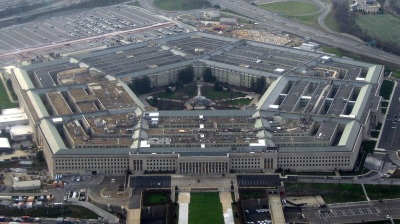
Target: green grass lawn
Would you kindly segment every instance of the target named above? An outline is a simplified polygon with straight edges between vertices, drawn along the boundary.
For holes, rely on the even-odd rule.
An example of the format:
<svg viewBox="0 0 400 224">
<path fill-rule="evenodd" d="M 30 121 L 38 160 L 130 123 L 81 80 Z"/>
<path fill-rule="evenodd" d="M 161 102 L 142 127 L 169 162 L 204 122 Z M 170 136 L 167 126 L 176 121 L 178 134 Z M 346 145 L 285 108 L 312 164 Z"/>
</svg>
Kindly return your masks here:
<svg viewBox="0 0 400 224">
<path fill-rule="evenodd" d="M 201 9 L 206 8 L 210 6 L 210 3 L 206 0 L 154 0 L 154 6 L 160 9 L 165 10 L 171 11 L 178 10 L 186 10 Z"/>
<path fill-rule="evenodd" d="M 399 18 L 388 13 L 383 14 L 370 15 L 368 14 L 365 15 L 357 14 L 355 18 L 355 23 L 362 31 L 362 32 L 367 34 L 376 40 L 387 43 L 391 43 L 395 45 L 399 48 L 400 44 L 398 38 L 400 35 L 400 18 Z"/>
<path fill-rule="evenodd" d="M 206 223 L 219 224 L 223 224 L 224 220 L 222 210 L 222 205 L 219 198 L 219 193 L 215 192 L 210 193 L 191 193 L 190 199 L 189 210 L 189 224 L 202 224 Z"/>
<path fill-rule="evenodd" d="M 60 217 L 63 215 L 65 217 L 72 217 L 84 219 L 97 219 L 98 215 L 92 211 L 86 208 L 79 206 L 64 206 L 63 209 L 61 207 L 45 208 L 34 209 L 30 209 L 24 210 L 26 209 L 10 208 L 0 208 L 0 214 L 6 214 L 9 216 L 23 216 L 27 214 L 34 217 L 44 217 L 55 218 Z"/>
<path fill-rule="evenodd" d="M 259 5 L 260 8 L 265 9 L 272 12 L 278 13 L 279 15 L 292 20 L 317 29 L 322 29 L 318 23 L 318 18 L 320 13 L 315 14 L 311 14 L 317 12 L 319 8 L 317 5 L 311 3 L 303 2 L 287 1 L 289 2 L 279 2 L 264 4 Z M 310 14 L 312 15 L 306 15 Z"/>
<path fill-rule="evenodd" d="M 394 82 L 390 80 L 384 80 L 380 89 L 380 93 L 379 93 L 384 99 L 389 100 L 393 89 L 394 87 Z"/>
<path fill-rule="evenodd" d="M 6 91 L 5 87 L 1 81 L 0 82 L 0 109 L 2 109 L 18 107 L 19 105 L 18 103 L 14 103 L 10 101 Z"/>
<path fill-rule="evenodd" d="M 371 131 L 370 135 L 371 133 L 371 137 L 376 138 L 378 138 L 380 132 L 378 131 Z"/>
<path fill-rule="evenodd" d="M 242 200 L 253 199 L 266 198 L 266 191 L 264 190 L 239 190 L 239 198 Z"/>
<path fill-rule="evenodd" d="M 366 201 L 366 199 L 362 189 L 361 185 L 351 184 L 336 184 L 314 183 L 290 183 L 286 182 L 285 187 L 286 195 L 291 196 L 319 195 L 321 195 L 325 202 L 326 203 L 338 203 L 354 201 Z"/>
<path fill-rule="evenodd" d="M 147 198 L 147 202 L 146 204 L 156 205 L 163 204 L 167 203 L 168 199 L 168 195 L 167 195 L 163 193 L 151 193 L 153 194 L 148 194 L 146 200 Z"/>
<path fill-rule="evenodd" d="M 334 17 L 332 9 L 325 18 L 325 22 L 324 20 L 326 26 L 332 30 L 336 32 L 340 32 L 340 31 L 335 18 Z"/>
<path fill-rule="evenodd" d="M 371 200 L 387 199 L 394 198 L 400 198 L 400 186 L 392 185 L 364 185 L 365 188 L 367 192 L 368 196 Z"/>
<path fill-rule="evenodd" d="M 288 1 L 284 2 L 277 2 L 265 4 L 261 4 L 257 7 L 273 12 L 278 13 L 282 15 L 297 15 L 308 14 L 313 13 L 318 11 L 318 6 L 314 4 L 306 2 L 291 1 Z"/>
<path fill-rule="evenodd" d="M 153 97 L 157 98 L 170 99 L 183 100 L 192 98 L 197 95 L 197 86 L 189 85 L 191 86 L 185 86 L 185 87 L 174 92 L 170 94 L 168 94 L 164 91 L 153 95 Z"/>
<path fill-rule="evenodd" d="M 230 97 L 234 98 L 239 97 L 243 97 L 247 95 L 242 93 L 237 92 L 223 91 L 215 91 L 213 87 L 207 86 L 203 86 L 202 89 L 202 95 L 209 99 L 214 100 L 230 99 Z"/>
</svg>

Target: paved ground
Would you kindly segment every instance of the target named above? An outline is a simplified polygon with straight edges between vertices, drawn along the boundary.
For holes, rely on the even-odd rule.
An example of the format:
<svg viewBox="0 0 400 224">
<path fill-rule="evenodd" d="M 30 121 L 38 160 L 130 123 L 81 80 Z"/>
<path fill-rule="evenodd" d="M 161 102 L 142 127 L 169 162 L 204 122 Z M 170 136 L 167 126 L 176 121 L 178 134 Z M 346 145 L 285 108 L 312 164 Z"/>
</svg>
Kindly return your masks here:
<svg viewBox="0 0 400 224">
<path fill-rule="evenodd" d="M 219 175 L 209 176 L 188 176 L 176 175 L 172 175 L 171 186 L 173 187 L 178 186 L 179 190 L 186 191 L 190 189 L 191 188 L 211 188 L 226 189 L 230 189 L 231 183 L 232 182 L 236 182 L 236 178 L 233 176 L 229 176 L 223 177 Z"/>
<path fill-rule="evenodd" d="M 221 203 L 222 205 L 222 209 L 223 213 L 224 221 L 225 224 L 234 224 L 234 219 L 233 212 L 231 204 L 232 202 L 231 192 L 220 192 L 219 194 Z"/>
<path fill-rule="evenodd" d="M 179 193 L 178 197 L 179 209 L 179 224 L 187 224 L 188 222 L 189 205 L 190 201 L 190 193 L 186 192 L 181 192 L 183 193 Z"/>
<path fill-rule="evenodd" d="M 394 218 L 400 218 L 400 200 L 386 200 L 382 202 L 376 201 L 371 201 L 333 204 L 329 204 L 327 208 L 319 208 L 315 206 L 303 208 L 303 211 L 295 210 L 290 210 L 286 209 L 284 211 L 287 222 L 298 222 L 323 223 L 357 223 L 370 221 L 387 220 L 386 216 L 388 215 Z M 304 214 L 305 218 L 302 218 L 302 214 Z"/>
<path fill-rule="evenodd" d="M 76 201 L 77 202 L 72 202 L 70 203 L 74 205 L 78 205 L 84 207 L 85 207 L 91 210 L 100 216 L 103 217 L 108 220 L 110 224 L 113 223 L 117 223 L 119 222 L 119 218 L 108 212 L 98 207 L 93 204 L 88 202 Z"/>
<path fill-rule="evenodd" d="M 305 204 L 308 206 L 316 206 L 320 205 L 325 204 L 325 203 L 322 197 L 320 196 L 303 196 L 301 197 L 286 197 L 286 200 L 290 201 L 297 204 Z"/>
<path fill-rule="evenodd" d="M 380 140 L 377 147 L 385 149 L 388 151 L 394 151 L 399 150 L 400 140 L 400 126 L 397 121 L 400 119 L 400 85 L 395 85 L 393 94 L 391 99 L 390 106 L 387 112 L 386 121 L 383 126 Z M 394 79 L 396 82 L 400 80 Z"/>
</svg>

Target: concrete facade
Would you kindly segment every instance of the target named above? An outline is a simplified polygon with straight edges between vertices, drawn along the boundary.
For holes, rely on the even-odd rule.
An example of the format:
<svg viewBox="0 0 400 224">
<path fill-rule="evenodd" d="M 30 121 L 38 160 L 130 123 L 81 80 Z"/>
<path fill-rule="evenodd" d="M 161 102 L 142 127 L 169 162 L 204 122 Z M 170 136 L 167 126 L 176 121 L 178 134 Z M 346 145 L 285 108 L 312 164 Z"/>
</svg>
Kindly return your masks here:
<svg viewBox="0 0 400 224">
<path fill-rule="evenodd" d="M 188 33 L 160 39 L 157 46 L 144 43 L 119 47 L 14 69 L 12 73 L 12 83 L 23 111 L 27 112 L 28 124 L 34 132 L 33 139 L 43 150 L 50 171 L 53 175 L 65 173 L 124 175 L 128 170 L 135 172 L 165 172 L 182 174 L 201 173 L 248 173 L 268 172 L 279 168 L 297 171 L 312 171 L 353 170 L 356 164 L 361 142 L 368 137 L 369 129 L 381 121 L 379 89 L 383 79 L 383 66 L 337 58 L 317 53 L 200 33 Z M 145 76 L 149 77 L 152 87 L 162 87 L 177 81 L 177 72 L 192 66 L 194 73 L 194 81 L 203 79 L 203 71 L 209 67 L 218 81 L 234 86 L 250 88 L 257 78 L 265 78 L 267 89 L 253 110 L 241 110 L 147 111 L 144 105 L 122 80 L 135 80 Z M 137 58 L 151 57 L 151 65 L 147 65 Z M 117 63 L 124 72 L 115 71 Z"/>
</svg>

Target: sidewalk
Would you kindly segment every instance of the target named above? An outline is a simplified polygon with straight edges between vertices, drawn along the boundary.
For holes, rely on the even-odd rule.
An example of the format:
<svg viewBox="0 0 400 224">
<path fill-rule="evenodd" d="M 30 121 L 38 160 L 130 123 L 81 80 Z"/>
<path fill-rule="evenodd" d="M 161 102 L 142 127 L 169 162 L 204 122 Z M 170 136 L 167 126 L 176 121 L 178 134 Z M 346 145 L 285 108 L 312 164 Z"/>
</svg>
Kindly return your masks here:
<svg viewBox="0 0 400 224">
<path fill-rule="evenodd" d="M 190 201 L 190 193 L 186 192 L 182 192 L 184 193 L 179 193 L 178 197 L 179 209 L 179 224 L 188 224 L 189 205 Z"/>
<path fill-rule="evenodd" d="M 72 205 L 78 205 L 89 209 L 96 213 L 98 215 L 108 220 L 110 224 L 118 224 L 119 222 L 119 218 L 108 212 L 95 205 L 88 202 L 78 201 L 74 201 L 76 202 L 71 202 Z"/>
<path fill-rule="evenodd" d="M 232 201 L 231 192 L 221 192 L 219 193 L 220 199 L 220 203 L 221 201 L 222 206 L 224 221 L 225 224 L 234 224 L 234 218 L 233 214 L 232 205 L 231 206 Z"/>
</svg>

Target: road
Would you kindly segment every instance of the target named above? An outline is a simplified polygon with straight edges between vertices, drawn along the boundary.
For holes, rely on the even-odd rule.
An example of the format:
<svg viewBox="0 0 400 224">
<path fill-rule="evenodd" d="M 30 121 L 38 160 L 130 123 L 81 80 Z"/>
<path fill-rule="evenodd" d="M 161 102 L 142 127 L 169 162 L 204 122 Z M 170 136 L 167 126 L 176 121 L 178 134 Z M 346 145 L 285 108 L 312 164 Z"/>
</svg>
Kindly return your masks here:
<svg viewBox="0 0 400 224">
<path fill-rule="evenodd" d="M 395 151 L 399 150 L 400 140 L 400 126 L 398 121 L 400 118 L 400 85 L 396 84 L 391 100 L 390 106 L 387 112 L 386 120 L 382 128 L 382 131 L 378 147 L 384 149 L 388 151 Z M 392 79 L 398 83 L 399 83 L 400 79 Z"/>
<path fill-rule="evenodd" d="M 295 223 L 299 222 L 322 223 L 358 223 L 370 221 L 388 220 L 387 215 L 394 219 L 400 218 L 400 199 L 395 199 L 393 200 L 384 200 L 381 202 L 377 200 L 368 202 L 367 201 L 346 203 L 329 204 L 327 208 L 309 207 L 305 207 L 302 211 L 296 210 L 285 210 L 284 214 L 287 222 Z M 300 215 L 304 214 L 305 219 Z"/>
<path fill-rule="evenodd" d="M 263 10 L 244 1 L 236 2 L 225 0 L 214 0 L 213 2 L 217 3 L 226 8 L 237 12 L 259 22 L 261 27 L 266 28 L 273 28 L 277 29 L 300 36 L 308 37 L 314 41 L 340 48 L 358 54 L 385 61 L 395 65 L 400 66 L 400 56 L 385 52 L 376 48 L 369 46 L 367 46 L 363 43 L 347 37 L 326 32 L 306 26 L 278 16 L 265 10 Z"/>
</svg>

